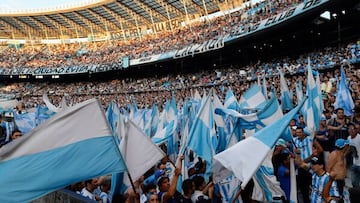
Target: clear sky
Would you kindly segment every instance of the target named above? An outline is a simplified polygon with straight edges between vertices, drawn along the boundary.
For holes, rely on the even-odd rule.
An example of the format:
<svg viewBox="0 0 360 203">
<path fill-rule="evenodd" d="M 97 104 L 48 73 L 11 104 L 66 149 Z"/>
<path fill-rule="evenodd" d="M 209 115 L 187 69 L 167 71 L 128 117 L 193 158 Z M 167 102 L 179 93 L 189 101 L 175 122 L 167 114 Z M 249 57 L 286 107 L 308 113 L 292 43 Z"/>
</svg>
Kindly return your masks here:
<svg viewBox="0 0 360 203">
<path fill-rule="evenodd" d="M 68 4 L 86 2 L 90 2 L 87 0 L 0 0 L 0 10 L 6 9 L 17 10 L 29 9 L 48 8 L 53 8 L 64 5 Z"/>
</svg>

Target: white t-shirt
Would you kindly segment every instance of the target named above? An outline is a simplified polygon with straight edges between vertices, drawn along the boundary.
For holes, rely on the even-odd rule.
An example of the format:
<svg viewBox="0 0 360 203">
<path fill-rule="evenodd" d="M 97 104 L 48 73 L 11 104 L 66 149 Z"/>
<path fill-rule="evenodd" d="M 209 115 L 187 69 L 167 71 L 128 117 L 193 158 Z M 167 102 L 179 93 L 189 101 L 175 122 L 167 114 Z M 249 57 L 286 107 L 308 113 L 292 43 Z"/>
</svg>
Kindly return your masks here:
<svg viewBox="0 0 360 203">
<path fill-rule="evenodd" d="M 350 146 L 354 146 L 355 147 L 358 154 L 357 158 L 354 157 L 353 160 L 353 164 L 357 166 L 360 166 L 360 136 L 358 133 L 356 137 L 352 139 L 350 135 L 348 138 L 350 145 Z"/>
<path fill-rule="evenodd" d="M 95 200 L 95 198 L 94 194 L 93 194 L 87 190 L 86 190 L 85 186 L 81 191 L 80 195 L 81 194 L 83 196 L 88 198 L 92 200 Z"/>
</svg>

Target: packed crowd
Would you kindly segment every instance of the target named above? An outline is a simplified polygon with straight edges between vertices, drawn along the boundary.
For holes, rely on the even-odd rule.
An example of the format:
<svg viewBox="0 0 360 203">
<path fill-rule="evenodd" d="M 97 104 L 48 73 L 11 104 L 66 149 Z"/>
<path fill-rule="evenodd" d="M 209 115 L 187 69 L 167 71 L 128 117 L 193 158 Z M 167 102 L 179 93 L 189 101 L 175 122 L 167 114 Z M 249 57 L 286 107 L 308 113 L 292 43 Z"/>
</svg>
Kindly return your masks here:
<svg viewBox="0 0 360 203">
<path fill-rule="evenodd" d="M 301 81 L 305 95 L 307 80 L 306 74 L 307 56 L 310 56 L 312 67 L 320 72 L 322 95 L 325 109 L 321 118 L 320 129 L 313 138 L 305 133 L 306 123 L 301 115 L 289 123 L 293 134 L 293 142 L 278 141 L 274 149 L 273 160 L 274 170 L 281 187 L 285 193 L 282 198 L 289 200 L 289 161 L 291 157 L 295 159 L 298 167 L 297 182 L 301 195 L 299 195 L 301 202 L 317 202 L 330 201 L 343 202 L 346 195 L 344 188 L 359 188 L 359 165 L 357 153 L 360 149 L 359 135 L 360 113 L 360 97 L 358 64 L 359 60 L 359 45 L 353 43 L 339 48 L 328 48 L 301 56 L 295 59 L 286 58 L 274 60 L 270 62 L 261 62 L 244 67 L 247 75 L 241 75 L 238 68 L 211 71 L 185 75 L 169 76 L 162 78 L 157 78 L 133 80 L 116 80 L 109 83 L 101 82 L 66 84 L 13 84 L 4 87 L 2 94 L 11 94 L 21 98 L 24 104 L 29 107 L 41 102 L 42 94 L 46 93 L 50 95 L 53 103 L 60 103 L 62 97 L 66 96 L 70 103 L 77 103 L 95 96 L 102 100 L 104 108 L 113 98 L 123 107 L 137 99 L 139 108 L 149 108 L 153 102 L 157 102 L 159 107 L 174 94 L 178 102 L 192 96 L 196 90 L 201 92 L 215 86 L 219 96 L 223 99 L 227 88 L 231 87 L 238 98 L 255 82 L 257 77 L 267 76 L 269 91 L 272 85 L 280 96 L 280 82 L 276 68 L 280 67 L 287 75 L 287 82 L 289 89 L 295 91 L 295 84 Z M 88 198 L 108 203 L 112 197 L 114 202 L 217 202 L 226 201 L 227 193 L 222 190 L 222 185 L 206 182 L 202 175 L 206 168 L 203 160 L 191 158 L 192 162 L 188 166 L 189 179 L 183 180 L 182 187 L 183 192 L 177 191 L 176 188 L 181 166 L 177 165 L 170 170 L 172 175 L 170 180 L 168 169 L 169 160 L 165 159 L 148 172 L 139 180 L 135 182 L 135 191 L 130 187 L 124 196 L 111 196 L 109 176 L 89 180 L 69 186 L 70 189 Z M 355 104 L 354 115 L 350 117 L 345 117 L 343 108 L 334 109 L 337 88 L 340 78 L 340 65 L 345 68 L 347 75 L 347 82 Z M 10 122 L 6 116 L 2 125 L 5 132 L 13 140 L 21 136 L 21 132 L 4 123 Z M 255 198 L 248 189 L 253 187 L 251 181 L 237 198 L 241 198 L 244 202 L 250 202 Z M 297 102 L 296 95 L 293 95 L 293 103 Z M 236 190 L 231 194 L 237 194 Z"/>
<path fill-rule="evenodd" d="M 359 77 L 356 73 L 357 69 L 347 68 L 350 87 L 353 94 L 353 99 L 356 103 L 353 116 L 345 116 L 342 108 L 334 109 L 336 88 L 340 70 L 336 67 L 323 74 L 321 87 L 323 94 L 324 109 L 320 123 L 320 128 L 313 137 L 305 130 L 307 125 L 302 114 L 290 121 L 289 125 L 293 138 L 291 143 L 279 138 L 274 148 L 272 159 L 275 175 L 280 184 L 280 188 L 284 191 L 284 195 L 278 199 L 273 199 L 274 202 L 289 202 L 291 189 L 290 178 L 290 162 L 291 158 L 295 159 L 296 166 L 296 180 L 299 192 L 298 200 L 305 203 L 342 202 L 348 202 L 350 193 L 350 202 L 357 202 L 360 194 L 360 166 L 358 153 L 360 149 L 360 107 L 358 85 Z M 98 201 L 109 202 L 112 197 L 112 202 L 190 202 L 194 203 L 211 202 L 228 202 L 232 201 L 253 202 L 258 198 L 251 193 L 254 188 L 254 182 L 250 181 L 244 189 L 238 190 L 239 183 L 234 177 L 220 183 L 215 183 L 205 180 L 206 162 L 200 158 L 195 158 L 191 152 L 189 155 L 190 163 L 186 166 L 189 178 L 182 181 L 181 192 L 177 186 L 181 172 L 183 156 L 179 157 L 176 165 L 172 166 L 171 161 L 167 158 L 162 159 L 159 163 L 134 182 L 134 187 L 129 187 L 124 195 L 115 195 L 111 197 L 109 176 L 91 179 L 69 186 L 70 189 L 83 196 Z M 305 76 L 297 75 L 287 79 L 293 83 L 297 81 L 306 81 Z M 273 83 L 278 84 L 277 78 Z"/>
<path fill-rule="evenodd" d="M 113 61 L 119 61 L 123 56 L 127 56 L 131 59 L 135 59 L 163 53 L 174 50 L 179 50 L 191 44 L 199 43 L 200 44 L 208 40 L 229 34 L 238 29 L 247 25 L 250 25 L 277 14 L 289 8 L 302 2 L 301 0 L 278 0 L 274 1 L 266 1 L 248 6 L 236 12 L 213 19 L 209 19 L 186 26 L 176 30 L 161 32 L 143 36 L 139 39 L 116 40 L 95 42 L 66 44 L 44 45 L 24 45 L 23 49 L 17 46 L 4 48 L 1 50 L 0 63 L 0 68 L 5 68 L 9 69 L 18 68 L 35 68 L 42 67 L 53 68 L 77 66 L 88 66 L 105 65 L 111 67 L 116 65 Z"/>
<path fill-rule="evenodd" d="M 333 68 L 345 65 L 349 80 L 349 86 L 353 91 L 354 101 L 358 101 L 360 96 L 358 86 L 358 82 L 356 78 L 358 66 L 357 65 L 360 61 L 360 45 L 355 43 L 350 43 L 339 48 L 335 47 L 329 47 L 299 56 L 295 58 L 286 57 L 269 61 L 261 61 L 241 67 L 231 67 L 194 73 L 173 75 L 169 74 L 168 76 L 138 79 L 118 79 L 108 82 L 96 82 L 98 81 L 84 83 L 78 82 L 64 84 L 54 83 L 41 83 L 37 84 L 29 83 L 17 83 L 5 85 L 0 88 L 1 95 L 11 95 L 22 99 L 28 109 L 42 103 L 42 95 L 47 94 L 55 105 L 59 105 L 63 96 L 65 96 L 70 104 L 74 104 L 95 97 L 102 101 L 104 107 L 112 100 L 116 101 L 121 107 L 126 107 L 128 103 L 138 100 L 139 108 L 149 108 L 155 101 L 160 108 L 164 102 L 170 99 L 172 95 L 175 95 L 177 101 L 183 100 L 187 97 L 193 95 L 197 89 L 201 94 L 203 88 L 208 89 L 211 87 L 217 87 L 220 98 L 223 98 L 227 88 L 230 86 L 239 100 L 241 95 L 258 77 L 266 77 L 269 86 L 274 85 L 279 96 L 280 90 L 277 68 L 280 68 L 288 77 L 288 81 L 289 89 L 295 92 L 296 81 L 301 80 L 305 92 L 306 77 L 302 76 L 305 70 L 308 62 L 306 57 L 310 57 L 312 67 L 320 72 L 320 77 L 321 81 L 329 83 L 325 89 L 329 96 L 337 89 L 331 88 L 331 84 L 336 82 L 335 78 L 339 77 L 339 70 L 333 71 Z"/>
<path fill-rule="evenodd" d="M 299 199 L 302 203 L 342 202 L 346 201 L 346 191 L 350 188 L 360 191 L 360 165 L 358 153 L 360 149 L 360 92 L 359 83 L 360 43 L 351 43 L 338 47 L 329 47 L 294 58 L 286 57 L 269 61 L 259 61 L 243 67 L 228 67 L 209 71 L 140 79 L 113 80 L 109 82 L 41 83 L 15 83 L 1 86 L 0 95 L 10 95 L 21 100 L 24 106 L 19 106 L 17 111 L 24 111 L 42 103 L 43 94 L 47 94 L 53 104 L 60 104 L 64 96 L 70 105 L 92 98 L 97 97 L 106 108 L 113 99 L 121 108 L 126 109 L 128 104 L 136 101 L 139 109 L 150 108 L 154 102 L 160 108 L 174 95 L 180 107 L 185 99 L 193 97 L 196 91 L 204 94 L 211 88 L 215 88 L 220 98 L 224 101 L 226 90 L 231 87 L 238 100 L 247 89 L 260 78 L 266 77 L 269 93 L 274 89 L 280 99 L 281 89 L 278 68 L 286 74 L 287 84 L 292 92 L 296 92 L 296 84 L 301 83 L 305 95 L 307 82 L 306 69 L 309 56 L 312 69 L 319 72 L 324 109 L 320 124 L 320 129 L 313 137 L 305 131 L 307 125 L 302 114 L 288 124 L 294 139 L 290 142 L 279 139 L 274 148 L 272 159 L 275 175 L 284 194 L 278 201 L 290 202 L 290 159 L 294 157 L 297 167 L 297 184 L 300 192 Z M 92 64 L 106 64 L 113 65 L 113 61 L 122 56 L 122 54 L 137 58 L 180 48 L 192 43 L 198 43 L 230 32 L 235 28 L 264 19 L 300 2 L 296 0 L 284 0 L 280 1 L 268 1 L 232 14 L 231 17 L 225 16 L 180 30 L 175 33 L 156 33 L 156 37 L 146 35 L 140 43 L 135 40 L 56 45 L 35 47 L 25 47 L 21 49 L 9 48 L 2 50 L 0 61 L 0 67 L 8 68 L 21 67 L 53 67 Z M 206 162 L 190 153 L 189 157 L 190 163 L 186 166 L 189 178 L 182 181 L 181 192 L 177 186 L 181 172 L 182 155 L 174 165 L 168 158 L 164 158 L 138 180 L 122 195 L 110 195 L 111 177 L 107 176 L 91 179 L 70 185 L 69 189 L 87 198 L 104 203 L 111 202 L 139 202 L 143 203 L 170 202 L 228 202 L 236 199 L 243 202 L 253 202 L 257 198 L 251 193 L 255 183 L 251 180 L 245 189 L 239 190 L 239 181 L 233 178 L 215 185 L 211 180 L 207 182 L 203 176 L 206 170 Z M 345 67 L 348 86 L 355 105 L 352 116 L 345 116 L 342 108 L 334 108 L 336 93 L 340 78 L 340 66 Z M 10 142 L 22 136 L 10 116 L 4 115 L 0 130 Z M 297 95 L 293 94 L 293 103 L 297 104 Z M 352 203 L 359 200 L 352 199 Z"/>
<path fill-rule="evenodd" d="M 278 199 L 273 199 L 274 202 L 289 202 L 291 189 L 290 178 L 290 158 L 295 159 L 296 166 L 296 180 L 299 192 L 298 200 L 305 203 L 344 202 L 349 202 L 349 193 L 351 202 L 357 202 L 360 194 L 360 165 L 358 153 L 360 149 L 360 102 L 354 107 L 354 116 L 345 116 L 342 108 L 334 109 L 334 95 L 336 88 L 336 83 L 331 83 L 332 87 L 327 91 L 328 80 L 324 79 L 322 84 L 323 98 L 325 109 L 321 117 L 320 128 L 313 137 L 305 130 L 307 126 L 303 114 L 291 120 L 289 124 L 293 138 L 291 143 L 279 138 L 274 148 L 272 159 L 275 175 L 285 195 Z M 184 157 L 179 157 L 176 166 L 171 167 L 171 162 L 167 157 L 162 160 L 139 179 L 134 182 L 134 189 L 130 186 L 124 196 L 114 195 L 112 201 L 117 202 L 190 202 L 196 203 L 209 202 L 228 202 L 232 201 L 253 202 L 258 199 L 252 192 L 255 183 L 251 181 L 242 191 L 237 187 L 240 183 L 235 178 L 230 178 L 223 182 L 215 184 L 211 181 L 206 182 L 204 177 L 206 169 L 206 162 L 199 157 L 195 158 L 191 152 L 189 156 L 190 162 L 187 166 L 188 179 L 182 180 L 181 193 L 178 189 L 177 184 L 181 175 L 181 161 Z M 106 202 L 111 198 L 109 181 L 103 184 L 102 179 L 107 179 L 111 177 L 101 177 L 88 180 L 68 187 L 74 191 L 90 199 Z M 323 78 L 335 79 L 338 69 L 330 72 Z M 351 74 L 352 80 L 358 81 L 359 77 Z"/>
</svg>

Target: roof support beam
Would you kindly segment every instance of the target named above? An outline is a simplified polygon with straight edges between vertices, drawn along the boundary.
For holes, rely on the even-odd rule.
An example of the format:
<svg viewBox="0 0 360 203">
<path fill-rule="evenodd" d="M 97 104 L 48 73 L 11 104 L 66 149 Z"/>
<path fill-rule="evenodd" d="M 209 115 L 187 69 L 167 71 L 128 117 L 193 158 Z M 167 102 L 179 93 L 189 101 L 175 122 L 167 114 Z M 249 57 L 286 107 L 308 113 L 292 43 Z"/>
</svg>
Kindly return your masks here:
<svg viewBox="0 0 360 203">
<path fill-rule="evenodd" d="M 95 29 L 99 32 L 104 33 L 106 32 L 106 28 L 104 28 L 96 24 L 90 20 L 86 18 L 76 11 L 72 12 L 72 13 L 79 18 L 85 23 L 91 27 L 91 29 Z"/>
<path fill-rule="evenodd" d="M 109 31 L 108 29 L 108 25 L 112 30 L 117 30 L 121 29 L 118 25 L 110 21 L 104 17 L 94 11 L 90 10 L 92 9 L 87 9 L 88 12 L 95 17 L 101 22 L 103 23 L 107 32 Z"/>
<path fill-rule="evenodd" d="M 181 10 L 169 3 L 164 1 L 165 0 L 156 0 L 154 1 L 161 5 L 165 10 L 166 8 L 165 4 L 166 5 L 170 6 L 170 13 L 171 11 L 175 12 L 178 17 L 183 17 L 184 15 L 184 14 Z"/>
<path fill-rule="evenodd" d="M 75 36 L 75 32 L 74 31 L 69 29 L 60 23 L 53 19 L 47 16 L 44 16 L 44 18 L 52 24 L 55 28 L 60 28 L 57 30 L 60 30 L 67 31 L 67 34 L 72 35 L 70 36 Z M 57 31 L 57 32 L 60 36 L 62 33 L 62 31 L 61 32 Z"/>
<path fill-rule="evenodd" d="M 128 13 L 134 18 L 136 22 L 136 26 L 138 27 L 138 23 L 137 21 L 138 17 L 142 19 L 145 23 L 145 25 L 151 25 L 152 23 L 152 22 L 148 20 L 150 19 L 147 19 L 144 17 L 136 13 L 132 10 L 121 4 L 117 1 L 115 2 L 113 2 L 117 5 L 122 9 L 124 10 Z"/>
<path fill-rule="evenodd" d="M 125 21 L 128 26 L 129 27 L 133 27 L 137 26 L 133 23 L 127 20 L 120 15 L 115 13 L 110 9 L 105 6 L 102 6 L 102 7 L 107 13 L 113 17 L 118 21 L 119 21 L 120 25 L 120 28 L 123 29 L 122 25 L 123 21 L 124 23 Z"/>
<path fill-rule="evenodd" d="M 161 19 L 163 21 L 169 20 L 167 18 L 167 16 L 165 16 L 159 12 L 153 9 L 149 6 L 138 0 L 133 0 L 133 2 L 134 2 L 144 10 L 151 16 L 154 14 L 152 11 L 156 12 L 155 13 L 155 15 L 156 17 Z"/>
<path fill-rule="evenodd" d="M 67 23 L 68 23 L 69 27 L 74 28 L 76 29 L 75 33 L 77 37 L 78 33 L 78 31 L 81 31 L 81 33 L 83 36 L 87 36 L 90 32 L 91 34 L 91 29 L 87 27 L 81 26 L 79 26 L 77 22 L 61 14 L 57 14 L 57 16 L 58 16 Z"/>
<path fill-rule="evenodd" d="M 27 36 L 27 33 L 22 30 L 20 30 L 16 27 L 10 23 L 2 19 L 0 20 L 1 24 L 3 24 L 7 29 L 7 30 L 11 31 L 12 37 L 14 37 L 14 34 L 19 34 L 23 36 Z"/>
<path fill-rule="evenodd" d="M 25 28 L 25 30 L 27 30 L 29 36 L 29 32 L 31 34 L 36 34 L 40 36 L 41 36 L 41 31 L 33 28 L 33 27 L 30 26 L 26 23 L 15 17 L 12 18 L 14 21 L 15 22 L 21 26 Z"/>
</svg>

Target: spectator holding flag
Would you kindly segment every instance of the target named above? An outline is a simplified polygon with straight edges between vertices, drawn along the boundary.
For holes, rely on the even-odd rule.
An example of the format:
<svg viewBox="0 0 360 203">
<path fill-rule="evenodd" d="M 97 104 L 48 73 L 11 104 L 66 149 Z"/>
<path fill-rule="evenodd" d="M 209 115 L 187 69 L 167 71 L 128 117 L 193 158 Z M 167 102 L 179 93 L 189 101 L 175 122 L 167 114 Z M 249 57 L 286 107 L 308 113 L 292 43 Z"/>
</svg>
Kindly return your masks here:
<svg viewBox="0 0 360 203">
<path fill-rule="evenodd" d="M 338 190 L 337 190 L 335 182 L 332 182 L 331 180 L 330 174 L 324 169 L 324 162 L 320 159 L 318 159 L 314 157 L 311 162 L 312 176 L 312 188 L 311 199 L 311 203 L 321 203 L 326 202 L 323 196 L 324 192 L 328 192 L 329 196 L 334 198 L 339 196 Z M 329 181 L 331 182 L 331 187 L 329 191 L 326 188 L 326 186 Z"/>
<path fill-rule="evenodd" d="M 296 132 L 296 136 L 293 140 L 295 151 L 300 157 L 303 160 L 305 160 L 312 156 L 312 151 L 313 141 L 311 137 L 306 135 L 304 132 L 303 128 L 299 127 L 297 127 Z M 303 202 L 305 203 L 310 202 L 309 197 L 309 187 L 311 183 L 311 174 L 306 170 L 302 168 L 298 169 L 297 181 L 303 198 Z"/>
<path fill-rule="evenodd" d="M 157 183 L 159 191 L 158 196 L 160 203 L 176 203 L 177 201 L 177 197 L 179 196 L 179 192 L 177 191 L 176 190 L 177 183 L 180 175 L 181 175 L 182 161 L 184 157 L 180 156 L 178 159 L 179 161 L 177 162 L 178 164 L 175 169 L 173 176 L 170 183 L 170 178 L 166 176 L 162 176 L 158 178 Z"/>
</svg>

